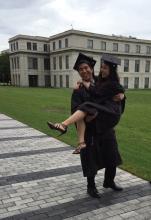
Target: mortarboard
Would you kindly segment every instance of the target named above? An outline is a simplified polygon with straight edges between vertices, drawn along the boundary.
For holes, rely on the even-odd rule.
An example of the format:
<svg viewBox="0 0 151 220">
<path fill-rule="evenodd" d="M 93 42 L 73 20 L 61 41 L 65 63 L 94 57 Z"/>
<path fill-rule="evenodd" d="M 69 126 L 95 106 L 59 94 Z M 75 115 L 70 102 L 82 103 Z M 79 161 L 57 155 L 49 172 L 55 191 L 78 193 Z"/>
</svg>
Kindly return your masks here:
<svg viewBox="0 0 151 220">
<path fill-rule="evenodd" d="M 79 54 L 73 68 L 74 69 L 78 71 L 79 67 L 80 64 L 85 63 L 89 65 L 93 68 L 95 65 L 96 61 L 91 57 L 84 55 L 86 54 L 79 53 Z"/>
<path fill-rule="evenodd" d="M 112 64 L 115 65 L 121 65 L 121 60 L 118 58 L 112 55 L 108 54 L 103 54 L 101 60 Z"/>
</svg>

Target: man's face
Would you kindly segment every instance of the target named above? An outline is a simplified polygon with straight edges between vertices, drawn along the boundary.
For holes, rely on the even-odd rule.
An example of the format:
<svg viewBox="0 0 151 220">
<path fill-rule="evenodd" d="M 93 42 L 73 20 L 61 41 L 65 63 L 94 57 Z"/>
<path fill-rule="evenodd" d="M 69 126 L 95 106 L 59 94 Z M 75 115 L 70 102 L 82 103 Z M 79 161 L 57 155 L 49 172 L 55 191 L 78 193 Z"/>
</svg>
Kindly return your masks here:
<svg viewBox="0 0 151 220">
<path fill-rule="evenodd" d="M 93 73 L 93 69 L 87 64 L 83 63 L 81 65 L 80 63 L 79 70 L 78 70 L 80 77 L 81 75 L 82 80 L 87 81 L 92 81 L 90 80 L 94 77 L 92 77 Z"/>
</svg>

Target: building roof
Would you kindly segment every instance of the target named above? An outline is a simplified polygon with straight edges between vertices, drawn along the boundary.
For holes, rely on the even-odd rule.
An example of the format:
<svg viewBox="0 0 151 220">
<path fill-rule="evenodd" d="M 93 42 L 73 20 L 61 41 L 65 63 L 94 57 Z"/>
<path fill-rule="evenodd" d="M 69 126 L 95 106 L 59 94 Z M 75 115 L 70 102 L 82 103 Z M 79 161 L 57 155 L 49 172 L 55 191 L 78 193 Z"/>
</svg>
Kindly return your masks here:
<svg viewBox="0 0 151 220">
<path fill-rule="evenodd" d="M 36 36 L 24 35 L 18 34 L 20 35 L 17 35 L 9 39 L 9 43 L 10 42 L 21 39 L 29 40 L 38 41 L 43 41 L 48 42 L 49 40 L 49 38 L 40 36 Z"/>
<path fill-rule="evenodd" d="M 54 40 L 59 38 L 61 37 L 65 37 L 71 35 L 76 35 L 83 36 L 91 38 L 100 38 L 106 40 L 110 40 L 125 41 L 135 43 L 133 42 L 138 43 L 144 43 L 151 44 L 151 40 L 144 39 L 140 39 L 132 36 L 126 36 L 111 34 L 113 35 L 107 35 L 95 33 L 83 31 L 71 29 L 66 31 L 65 31 L 55 35 L 50 36 L 49 38 L 50 40 Z"/>
<path fill-rule="evenodd" d="M 131 36 L 113 35 L 115 34 L 109 35 L 107 35 L 95 33 L 78 30 L 71 29 L 51 36 L 50 37 L 34 36 L 26 35 L 22 35 L 20 34 L 13 37 L 9 39 L 9 43 L 12 42 L 16 40 L 23 39 L 27 40 L 40 41 L 47 42 L 59 39 L 59 38 L 66 37 L 72 35 L 76 35 L 85 37 L 90 38 L 101 39 L 103 40 L 118 41 L 130 43 L 139 43 L 150 44 L 151 46 L 151 40 L 143 39 L 141 39 Z"/>
</svg>

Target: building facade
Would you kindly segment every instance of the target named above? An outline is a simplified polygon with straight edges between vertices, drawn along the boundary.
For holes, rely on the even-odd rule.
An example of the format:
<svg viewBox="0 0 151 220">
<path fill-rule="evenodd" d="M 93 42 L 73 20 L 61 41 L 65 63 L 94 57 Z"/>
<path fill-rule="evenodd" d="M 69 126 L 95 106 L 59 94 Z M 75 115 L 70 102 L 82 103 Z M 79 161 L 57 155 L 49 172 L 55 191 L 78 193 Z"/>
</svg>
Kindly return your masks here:
<svg viewBox="0 0 151 220">
<path fill-rule="evenodd" d="M 114 35 L 110 36 L 74 30 L 71 30 L 48 37 L 50 38 L 43 37 L 20 35 L 15 36 L 9 40 L 10 50 L 11 78 L 13 86 L 23 86 L 27 87 L 32 86 L 51 87 L 73 87 L 79 79 L 79 76 L 77 72 L 73 70 L 74 63 L 80 51 L 81 52 L 94 58 L 97 62 L 95 66 L 95 74 L 97 75 L 99 72 L 101 61 L 101 57 L 103 53 L 109 53 L 118 56 L 121 60 L 121 65 L 118 69 L 121 83 L 126 88 L 151 88 L 151 40 L 144 40 L 131 37 L 117 36 Z"/>
</svg>

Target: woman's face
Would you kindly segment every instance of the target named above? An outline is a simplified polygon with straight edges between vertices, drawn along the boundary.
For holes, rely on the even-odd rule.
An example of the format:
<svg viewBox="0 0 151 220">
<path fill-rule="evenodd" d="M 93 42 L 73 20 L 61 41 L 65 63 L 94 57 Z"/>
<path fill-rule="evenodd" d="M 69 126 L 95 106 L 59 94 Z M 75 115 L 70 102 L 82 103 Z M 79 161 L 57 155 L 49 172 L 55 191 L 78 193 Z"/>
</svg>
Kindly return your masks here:
<svg viewBox="0 0 151 220">
<path fill-rule="evenodd" d="M 93 69 L 87 64 L 86 63 L 82 63 L 81 65 L 80 63 L 79 70 L 78 70 L 80 77 L 81 75 L 82 80 L 87 81 L 91 81 L 93 73 Z"/>
<path fill-rule="evenodd" d="M 100 73 L 102 77 L 103 78 L 107 78 L 110 74 L 110 69 L 108 65 L 104 63 L 103 62 L 100 69 Z"/>
</svg>

